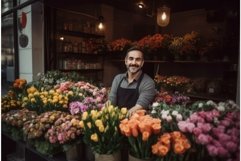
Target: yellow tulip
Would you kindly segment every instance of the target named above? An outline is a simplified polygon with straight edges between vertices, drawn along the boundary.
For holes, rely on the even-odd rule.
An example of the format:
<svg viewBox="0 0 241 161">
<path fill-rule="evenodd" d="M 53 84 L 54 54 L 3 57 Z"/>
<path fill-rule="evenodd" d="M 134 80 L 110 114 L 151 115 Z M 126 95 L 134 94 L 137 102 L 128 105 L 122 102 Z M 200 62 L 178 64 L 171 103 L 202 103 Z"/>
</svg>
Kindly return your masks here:
<svg viewBox="0 0 241 161">
<path fill-rule="evenodd" d="M 73 91 L 69 91 L 67 95 L 73 96 Z"/>
<path fill-rule="evenodd" d="M 102 120 L 99 119 L 95 121 L 95 125 L 98 127 L 102 125 L 103 125 Z"/>
<path fill-rule="evenodd" d="M 24 96 L 23 101 L 28 101 L 28 99 L 29 98 L 25 97 Z"/>
<path fill-rule="evenodd" d="M 98 127 L 98 128 L 100 132 L 104 132 L 105 130 L 104 126 L 102 125 Z"/>
<path fill-rule="evenodd" d="M 86 120 L 88 116 L 88 112 L 85 111 L 82 115 L 82 120 Z"/>
<path fill-rule="evenodd" d="M 55 91 L 52 89 L 48 92 L 51 94 L 54 94 Z"/>
<path fill-rule="evenodd" d="M 91 128 L 92 127 L 90 122 L 87 123 L 88 128 Z"/>
<path fill-rule="evenodd" d="M 31 102 L 34 103 L 36 102 L 35 98 L 31 98 Z"/>
<path fill-rule="evenodd" d="M 28 96 L 29 98 L 33 98 L 35 96 L 31 93 L 29 93 Z"/>
<path fill-rule="evenodd" d="M 84 124 L 82 120 L 79 122 L 79 126 L 82 128 L 84 128 Z"/>
<path fill-rule="evenodd" d="M 126 113 L 127 115 L 127 108 L 121 108 L 121 113 L 125 115 Z"/>
<path fill-rule="evenodd" d="M 108 107 L 108 111 L 111 112 L 113 109 L 114 108 L 113 105 L 109 105 Z"/>
<path fill-rule="evenodd" d="M 91 140 L 95 142 L 98 142 L 98 135 L 95 133 L 91 135 Z"/>
</svg>

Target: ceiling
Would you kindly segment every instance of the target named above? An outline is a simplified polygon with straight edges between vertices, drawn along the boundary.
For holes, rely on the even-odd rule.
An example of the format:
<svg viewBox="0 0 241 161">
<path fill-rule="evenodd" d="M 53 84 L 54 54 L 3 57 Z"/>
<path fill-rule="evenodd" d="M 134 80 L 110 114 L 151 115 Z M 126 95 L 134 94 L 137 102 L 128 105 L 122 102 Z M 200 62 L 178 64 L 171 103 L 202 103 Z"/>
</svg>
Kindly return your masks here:
<svg viewBox="0 0 241 161">
<path fill-rule="evenodd" d="M 240 7 L 240 3 L 239 0 L 69 0 L 67 4 L 65 0 L 47 0 L 48 3 L 62 4 L 64 6 L 68 5 L 69 6 L 77 6 L 83 4 L 105 4 L 113 6 L 115 8 L 126 11 L 131 12 L 137 13 L 150 14 L 163 4 L 167 5 L 171 8 L 171 12 L 179 12 L 198 9 L 217 10 L 217 9 L 224 10 L 233 10 L 238 11 L 240 10 L 239 5 Z M 140 2 L 141 1 L 145 4 L 145 8 L 143 9 L 138 8 L 136 4 Z"/>
</svg>

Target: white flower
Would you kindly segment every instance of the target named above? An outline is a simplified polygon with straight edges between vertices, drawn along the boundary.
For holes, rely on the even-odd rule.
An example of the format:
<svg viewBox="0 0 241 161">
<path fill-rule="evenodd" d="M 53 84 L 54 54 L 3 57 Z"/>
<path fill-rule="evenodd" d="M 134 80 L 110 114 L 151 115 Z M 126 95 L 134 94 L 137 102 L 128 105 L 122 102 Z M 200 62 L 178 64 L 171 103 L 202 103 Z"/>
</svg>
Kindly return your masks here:
<svg viewBox="0 0 241 161">
<path fill-rule="evenodd" d="M 167 114 L 165 113 L 161 115 L 161 118 L 165 120 L 167 119 Z"/>
<path fill-rule="evenodd" d="M 214 101 L 210 100 L 205 103 L 208 105 L 216 106 L 216 103 Z"/>
<path fill-rule="evenodd" d="M 172 113 L 173 116 L 176 116 L 178 113 L 178 111 L 174 110 Z"/>
<path fill-rule="evenodd" d="M 220 105 L 216 107 L 218 111 L 225 111 L 225 107 L 222 105 Z"/>
<path fill-rule="evenodd" d="M 169 114 L 166 119 L 168 121 L 166 122 L 171 122 L 172 120 L 172 118 Z"/>
<path fill-rule="evenodd" d="M 164 114 L 168 115 L 169 114 L 169 110 L 162 110 L 161 113 Z"/>
<path fill-rule="evenodd" d="M 157 113 L 156 110 L 153 109 L 151 112 L 151 114 L 156 114 Z"/>
<path fill-rule="evenodd" d="M 49 79 L 49 83 L 51 84 L 55 81 L 52 79 L 53 78 Z"/>
<path fill-rule="evenodd" d="M 183 118 L 181 114 L 177 114 L 176 117 L 176 119 L 178 122 L 183 120 Z"/>
<path fill-rule="evenodd" d="M 154 106 L 154 108 L 160 105 L 159 104 L 158 102 L 154 102 L 152 105 L 153 108 Z"/>
<path fill-rule="evenodd" d="M 202 108 L 203 107 L 203 103 L 199 103 L 198 106 L 198 108 Z"/>
</svg>

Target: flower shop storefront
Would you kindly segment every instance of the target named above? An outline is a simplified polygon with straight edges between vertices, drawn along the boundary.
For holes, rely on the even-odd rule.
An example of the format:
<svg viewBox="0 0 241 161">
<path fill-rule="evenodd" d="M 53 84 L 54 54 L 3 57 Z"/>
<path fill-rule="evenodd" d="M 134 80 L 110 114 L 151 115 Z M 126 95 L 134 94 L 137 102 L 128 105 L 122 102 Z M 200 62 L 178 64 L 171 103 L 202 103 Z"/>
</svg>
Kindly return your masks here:
<svg viewBox="0 0 241 161">
<path fill-rule="evenodd" d="M 207 101 L 191 101 L 189 97 L 185 96 L 181 93 L 171 94 L 160 90 L 156 96 L 151 106 L 147 109 L 138 111 L 130 117 L 127 117 L 127 108 L 115 107 L 107 102 L 107 98 L 109 90 L 103 87 L 99 87 L 67 73 L 55 72 L 49 72 L 39 76 L 38 80 L 31 82 L 21 79 L 16 79 L 7 94 L 2 97 L 1 107 L 2 133 L 2 154 L 3 160 L 12 160 L 16 159 L 33 160 L 64 160 L 71 161 L 75 160 L 118 161 L 150 160 L 161 161 L 198 161 L 209 160 L 214 161 L 239 160 L 240 138 L 240 114 L 239 107 L 234 101 L 230 100 L 221 102 Z"/>
</svg>

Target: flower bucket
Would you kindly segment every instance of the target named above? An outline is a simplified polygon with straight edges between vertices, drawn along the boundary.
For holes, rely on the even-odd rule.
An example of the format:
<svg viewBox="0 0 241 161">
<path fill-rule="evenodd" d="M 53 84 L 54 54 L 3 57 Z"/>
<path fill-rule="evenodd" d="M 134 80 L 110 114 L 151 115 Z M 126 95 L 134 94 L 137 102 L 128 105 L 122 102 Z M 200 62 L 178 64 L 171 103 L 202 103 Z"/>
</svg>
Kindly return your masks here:
<svg viewBox="0 0 241 161">
<path fill-rule="evenodd" d="M 101 154 L 95 153 L 95 161 L 121 161 L 120 151 L 118 151 L 112 154 Z"/>
<path fill-rule="evenodd" d="M 82 153 L 83 149 L 83 144 L 78 144 L 76 145 L 75 145 L 70 148 L 65 152 L 66 156 L 66 160 L 69 161 L 80 161 L 81 159 L 82 157 L 83 159 L 83 151 Z"/>
<path fill-rule="evenodd" d="M 150 161 L 152 159 L 143 159 L 137 158 L 129 154 L 128 159 L 129 157 L 129 161 Z"/>
</svg>

